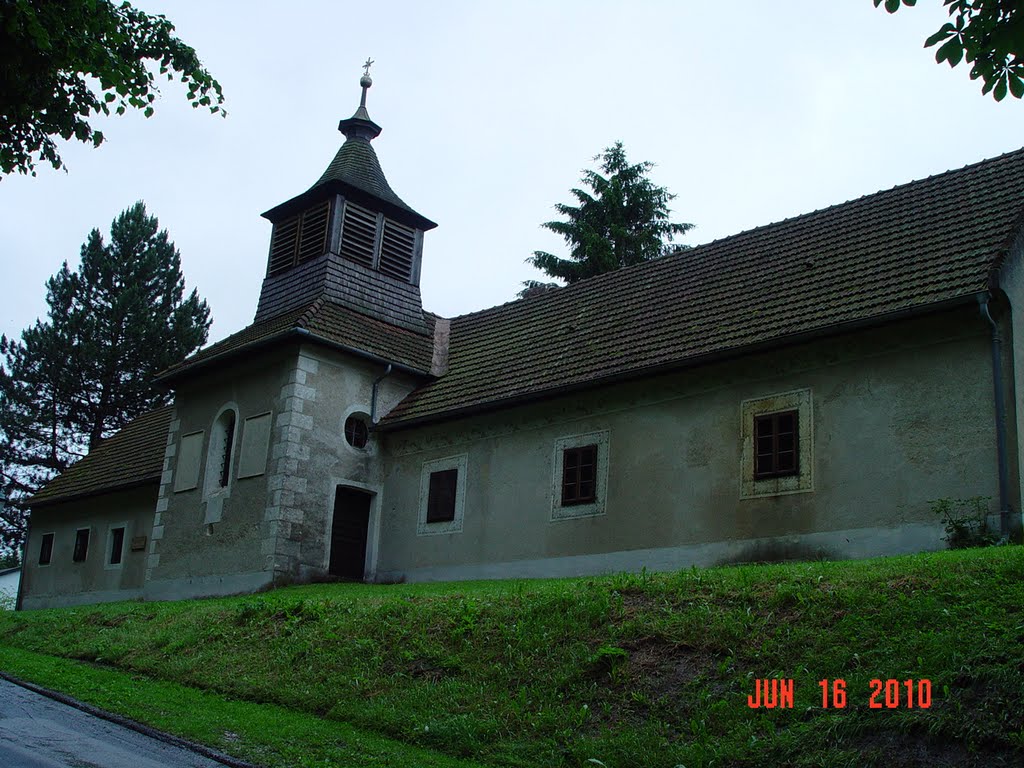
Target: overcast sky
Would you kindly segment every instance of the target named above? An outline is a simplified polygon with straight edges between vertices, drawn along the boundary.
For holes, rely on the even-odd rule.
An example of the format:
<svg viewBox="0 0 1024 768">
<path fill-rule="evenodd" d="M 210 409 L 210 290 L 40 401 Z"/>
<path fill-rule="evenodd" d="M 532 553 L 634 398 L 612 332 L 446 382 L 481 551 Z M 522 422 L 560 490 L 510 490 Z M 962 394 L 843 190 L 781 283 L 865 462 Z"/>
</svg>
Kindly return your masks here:
<svg viewBox="0 0 1024 768">
<path fill-rule="evenodd" d="M 14 335 L 46 313 L 44 281 L 66 260 L 77 265 L 81 244 L 94 226 L 106 233 L 114 216 L 141 198 L 180 249 L 188 287 L 196 287 L 213 309 L 212 342 L 251 323 L 265 267 L 271 225 L 259 214 L 307 189 L 321 175 L 343 140 L 335 126 L 358 105 L 360 66 L 369 55 L 375 60 L 367 108 L 384 133 L 373 143 L 392 188 L 408 203 L 440 226 L 426 235 L 421 285 L 425 308 L 449 317 L 511 300 L 524 280 L 541 276 L 523 262 L 536 248 L 563 253 L 560 239 L 540 228 L 600 150 L 621 139 L 631 161 L 655 161 L 653 180 L 675 192 L 674 219 L 697 226 L 682 242 L 695 245 L 1010 151 L 1024 144 L 1024 105 L 1010 98 L 998 105 L 960 68 L 937 65 L 922 41 L 946 20 L 941 0 L 926 0 L 891 17 L 868 0 L 765 0 L 633 2 L 291 2 L 174 3 L 145 0 L 134 4 L 169 17 L 225 89 L 227 119 L 189 108 L 179 84 L 164 84 L 154 118 L 134 114 L 96 121 L 108 140 L 98 151 L 79 144 L 61 144 L 68 174 L 40 166 L 37 177 L 6 177 L 0 184 L 0 270 L 4 284 L 0 331 Z"/>
</svg>

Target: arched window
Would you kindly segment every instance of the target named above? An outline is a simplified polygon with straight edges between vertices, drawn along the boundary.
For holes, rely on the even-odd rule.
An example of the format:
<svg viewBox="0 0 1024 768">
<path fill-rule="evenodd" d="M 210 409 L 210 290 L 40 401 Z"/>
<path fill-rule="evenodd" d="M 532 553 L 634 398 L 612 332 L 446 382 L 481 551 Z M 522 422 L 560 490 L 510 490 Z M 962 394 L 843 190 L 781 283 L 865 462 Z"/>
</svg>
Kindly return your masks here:
<svg viewBox="0 0 1024 768">
<path fill-rule="evenodd" d="M 223 425 L 223 448 L 220 452 L 219 461 L 218 481 L 219 487 L 224 487 L 228 486 L 230 472 L 231 460 L 236 421 L 234 412 L 229 410 L 223 414 L 220 421 Z"/>
<path fill-rule="evenodd" d="M 207 458 L 207 464 L 205 488 L 207 495 L 228 487 L 230 483 L 232 467 L 232 459 L 237 423 L 237 416 L 233 404 L 225 407 L 217 417 L 211 429 Z"/>
</svg>

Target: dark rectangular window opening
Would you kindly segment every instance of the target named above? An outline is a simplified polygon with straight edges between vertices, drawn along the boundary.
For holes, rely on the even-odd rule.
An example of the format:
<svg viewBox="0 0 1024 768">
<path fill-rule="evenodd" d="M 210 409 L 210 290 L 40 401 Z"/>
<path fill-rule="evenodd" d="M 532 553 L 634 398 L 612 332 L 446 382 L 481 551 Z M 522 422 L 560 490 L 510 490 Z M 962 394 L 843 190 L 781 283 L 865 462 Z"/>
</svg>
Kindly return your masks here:
<svg viewBox="0 0 1024 768">
<path fill-rule="evenodd" d="M 561 506 L 570 506 L 596 502 L 597 445 L 584 446 L 565 449 L 563 455 L 563 469 Z"/>
<path fill-rule="evenodd" d="M 90 529 L 77 529 L 73 554 L 73 562 L 83 562 L 87 557 Z"/>
<path fill-rule="evenodd" d="M 54 539 L 54 533 L 48 533 L 43 535 L 41 543 L 38 564 L 41 565 L 47 565 L 51 562 Z"/>
<path fill-rule="evenodd" d="M 218 478 L 219 487 L 228 487 L 230 477 L 231 459 L 233 448 L 233 441 L 236 423 L 234 411 L 229 411 L 225 414 L 227 418 L 224 427 L 224 445 L 219 467 Z"/>
<path fill-rule="evenodd" d="M 426 523 L 454 521 L 455 517 L 456 496 L 458 475 L 458 468 L 430 473 Z"/>
<path fill-rule="evenodd" d="M 109 564 L 113 565 L 120 564 L 122 560 L 125 531 L 125 527 L 119 527 L 111 529 L 111 547 Z"/>
<path fill-rule="evenodd" d="M 799 463 L 798 428 L 799 423 L 798 410 L 756 416 L 754 420 L 754 450 L 755 454 L 754 471 L 754 479 L 763 479 L 799 475 Z"/>
</svg>

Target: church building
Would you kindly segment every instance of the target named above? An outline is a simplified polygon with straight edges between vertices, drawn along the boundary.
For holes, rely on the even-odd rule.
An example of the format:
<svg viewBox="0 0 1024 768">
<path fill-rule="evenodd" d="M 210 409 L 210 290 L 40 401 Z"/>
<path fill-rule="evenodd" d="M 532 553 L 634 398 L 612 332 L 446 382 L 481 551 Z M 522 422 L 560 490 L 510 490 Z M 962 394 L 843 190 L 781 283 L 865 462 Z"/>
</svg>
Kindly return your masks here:
<svg viewBox="0 0 1024 768">
<path fill-rule="evenodd" d="M 250 592 L 274 585 L 338 578 L 380 582 L 564 576 L 799 558 L 856 558 L 943 548 L 944 531 L 932 502 L 983 497 L 990 526 L 1003 536 L 1019 536 L 1024 423 L 1016 383 L 1024 380 L 1024 149 L 482 311 L 445 319 L 422 309 L 419 275 L 430 266 L 429 233 L 436 225 L 391 190 L 371 142 L 382 132 L 366 111 L 367 75 L 357 111 L 338 125 L 346 141 L 311 188 L 264 213 L 273 226 L 264 280 L 252 324 L 160 374 L 158 384 L 173 392 L 173 404 L 137 418 L 34 496 L 19 603 L 26 608 L 126 599 L 168 599 Z"/>
</svg>

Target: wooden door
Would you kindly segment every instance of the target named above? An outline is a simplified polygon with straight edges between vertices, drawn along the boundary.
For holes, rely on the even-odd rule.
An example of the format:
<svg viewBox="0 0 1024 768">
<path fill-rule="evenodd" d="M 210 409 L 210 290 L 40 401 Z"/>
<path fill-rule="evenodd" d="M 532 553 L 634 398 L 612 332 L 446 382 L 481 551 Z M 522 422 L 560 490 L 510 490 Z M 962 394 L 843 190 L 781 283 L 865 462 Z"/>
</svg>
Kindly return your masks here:
<svg viewBox="0 0 1024 768">
<path fill-rule="evenodd" d="M 338 486 L 336 490 L 330 546 L 329 573 L 335 576 L 351 579 L 362 580 L 364 575 L 369 517 L 372 494 L 360 490 Z"/>
</svg>

